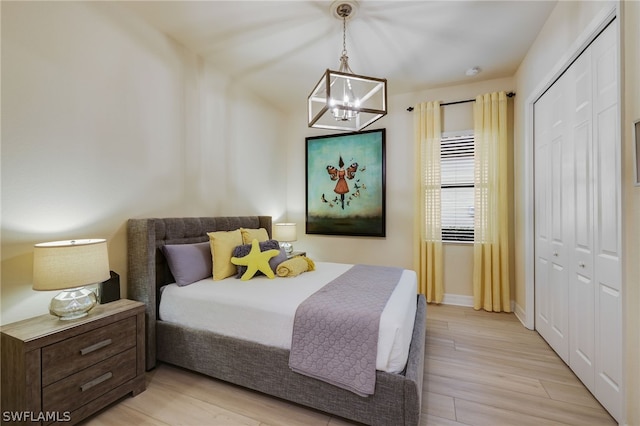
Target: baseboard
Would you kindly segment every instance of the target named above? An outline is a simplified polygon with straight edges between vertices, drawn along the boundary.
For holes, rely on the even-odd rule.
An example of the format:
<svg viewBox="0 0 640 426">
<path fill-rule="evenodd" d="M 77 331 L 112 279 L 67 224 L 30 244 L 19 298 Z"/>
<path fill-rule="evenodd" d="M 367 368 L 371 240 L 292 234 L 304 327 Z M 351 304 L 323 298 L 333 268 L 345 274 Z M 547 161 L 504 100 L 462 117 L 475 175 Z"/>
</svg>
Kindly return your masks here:
<svg viewBox="0 0 640 426">
<path fill-rule="evenodd" d="M 445 292 L 443 299 L 442 304 L 448 305 L 452 305 L 469 307 L 473 307 L 473 296 L 462 295 L 452 294 L 446 294 Z"/>
<path fill-rule="evenodd" d="M 526 312 L 519 304 L 515 303 L 515 308 L 513 311 L 518 319 L 523 325 L 526 328 L 528 328 L 526 324 L 526 319 L 527 317 Z"/>
<path fill-rule="evenodd" d="M 442 304 L 447 305 L 451 305 L 467 307 L 473 307 L 474 303 L 473 296 L 453 294 L 449 294 L 445 293 L 443 299 Z M 525 327 L 526 327 L 524 319 L 526 315 L 525 311 L 516 303 L 512 300 L 510 304 L 511 310 Z"/>
</svg>

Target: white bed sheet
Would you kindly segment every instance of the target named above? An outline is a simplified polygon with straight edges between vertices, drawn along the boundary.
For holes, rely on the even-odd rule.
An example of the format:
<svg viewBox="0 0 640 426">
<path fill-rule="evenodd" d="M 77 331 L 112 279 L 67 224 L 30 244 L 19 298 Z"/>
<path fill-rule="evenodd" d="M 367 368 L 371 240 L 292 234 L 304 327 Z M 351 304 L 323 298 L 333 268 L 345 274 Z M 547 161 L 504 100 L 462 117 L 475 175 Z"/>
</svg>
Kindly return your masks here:
<svg viewBox="0 0 640 426">
<path fill-rule="evenodd" d="M 257 276 L 245 282 L 232 277 L 219 281 L 207 279 L 182 287 L 172 283 L 163 289 L 159 308 L 159 315 L 161 320 L 200 329 L 209 330 L 223 335 L 251 341 L 269 346 L 290 349 L 295 312 L 299 304 L 326 284 L 346 271 L 353 265 L 336 263 L 316 262 L 316 270 L 304 273 L 296 277 L 268 279 L 264 276 Z M 393 292 L 381 316 L 376 367 L 380 371 L 399 373 L 404 369 L 408 356 L 416 310 L 417 279 L 414 271 L 404 269 L 399 283 Z"/>
</svg>

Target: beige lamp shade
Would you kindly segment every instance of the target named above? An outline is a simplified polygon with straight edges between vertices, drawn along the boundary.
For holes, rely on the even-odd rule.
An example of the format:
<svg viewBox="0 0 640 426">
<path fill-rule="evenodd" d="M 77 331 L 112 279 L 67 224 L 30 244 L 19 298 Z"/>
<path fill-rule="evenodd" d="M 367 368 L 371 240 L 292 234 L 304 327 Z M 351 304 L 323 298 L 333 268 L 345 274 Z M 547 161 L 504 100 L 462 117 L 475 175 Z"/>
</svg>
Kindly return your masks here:
<svg viewBox="0 0 640 426">
<path fill-rule="evenodd" d="M 107 244 L 105 239 L 81 239 L 77 240 L 60 241 L 35 244 L 34 249 L 33 276 L 33 289 L 45 291 L 52 290 L 59 290 L 79 287 L 104 281 L 110 278 Z"/>
<path fill-rule="evenodd" d="M 297 240 L 297 228 L 296 223 L 276 223 L 273 227 L 273 238 L 280 242 L 289 242 Z"/>
</svg>

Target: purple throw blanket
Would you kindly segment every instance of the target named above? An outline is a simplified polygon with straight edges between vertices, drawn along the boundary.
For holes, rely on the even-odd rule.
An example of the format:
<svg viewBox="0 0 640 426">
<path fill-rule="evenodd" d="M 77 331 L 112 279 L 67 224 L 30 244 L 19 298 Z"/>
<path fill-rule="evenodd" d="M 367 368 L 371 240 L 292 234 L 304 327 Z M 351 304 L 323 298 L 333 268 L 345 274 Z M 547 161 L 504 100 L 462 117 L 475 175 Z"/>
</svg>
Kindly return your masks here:
<svg viewBox="0 0 640 426">
<path fill-rule="evenodd" d="M 361 265 L 355 265 L 343 274 L 332 281 L 301 303 L 295 314 L 289 365 L 292 371 L 325 381 L 363 396 L 373 395 L 375 388 L 377 348 L 380 318 L 389 298 L 396 287 L 403 272 L 401 268 Z"/>
</svg>

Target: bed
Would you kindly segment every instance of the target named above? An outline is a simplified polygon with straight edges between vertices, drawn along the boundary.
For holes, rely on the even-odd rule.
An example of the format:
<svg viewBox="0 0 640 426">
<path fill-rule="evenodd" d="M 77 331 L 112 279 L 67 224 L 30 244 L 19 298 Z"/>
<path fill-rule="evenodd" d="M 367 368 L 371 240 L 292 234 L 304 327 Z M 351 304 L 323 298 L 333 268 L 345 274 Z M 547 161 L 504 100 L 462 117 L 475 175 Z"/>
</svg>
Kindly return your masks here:
<svg viewBox="0 0 640 426">
<path fill-rule="evenodd" d="M 375 394 L 364 397 L 322 381 L 293 372 L 289 367 L 289 350 L 277 346 L 259 343 L 215 333 L 198 328 L 180 325 L 159 319 L 160 293 L 162 287 L 175 282 L 161 249 L 164 245 L 189 244 L 208 241 L 207 232 L 229 231 L 241 228 L 265 228 L 271 236 L 271 216 L 238 216 L 232 217 L 171 218 L 130 219 L 127 226 L 128 264 L 128 296 L 146 304 L 146 370 L 154 368 L 157 362 L 165 362 L 351 420 L 372 425 L 418 425 L 421 408 L 426 320 L 426 303 L 423 295 L 416 296 L 415 320 L 405 368 L 399 373 L 376 371 Z"/>
</svg>

